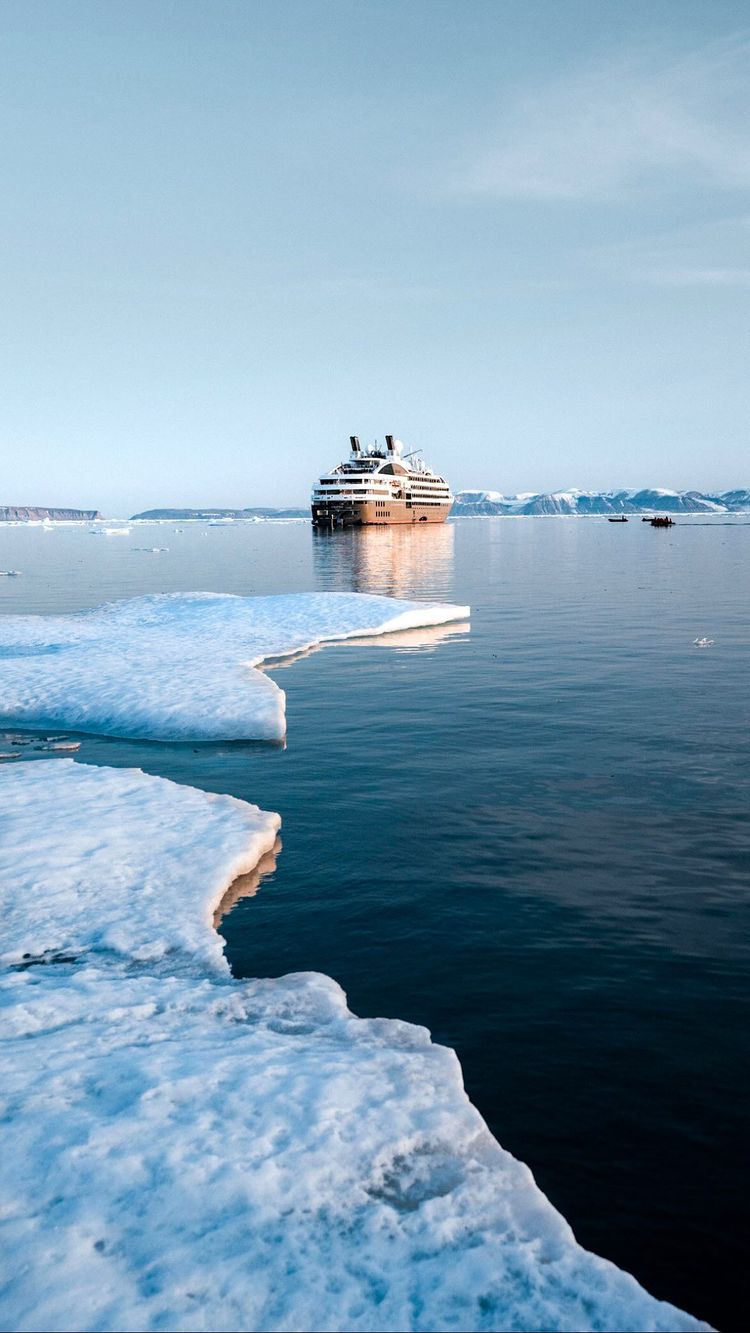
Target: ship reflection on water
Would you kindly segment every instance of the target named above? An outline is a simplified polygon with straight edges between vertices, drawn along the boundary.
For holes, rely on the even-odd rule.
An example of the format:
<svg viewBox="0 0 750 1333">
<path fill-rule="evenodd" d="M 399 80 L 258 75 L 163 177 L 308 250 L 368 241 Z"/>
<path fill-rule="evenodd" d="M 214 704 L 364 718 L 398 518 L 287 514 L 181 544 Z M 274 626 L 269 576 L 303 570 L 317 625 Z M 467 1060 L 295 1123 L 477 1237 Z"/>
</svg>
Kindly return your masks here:
<svg viewBox="0 0 750 1333">
<path fill-rule="evenodd" d="M 456 531 L 451 523 L 420 528 L 405 526 L 372 526 L 331 531 L 323 529 L 312 529 L 315 580 L 319 590 L 386 595 L 417 600 L 446 601 L 452 596 Z M 364 635 L 340 641 L 346 647 L 365 646 L 410 651 L 428 650 L 470 631 L 470 623 L 457 621 L 382 634 Z M 273 849 L 265 854 L 253 871 L 238 878 L 230 885 L 214 913 L 213 922 L 215 930 L 240 901 L 255 896 L 263 881 L 274 875 L 282 845 L 278 838 Z M 282 657 L 265 659 L 260 669 L 275 673 L 318 651 L 321 644 Z"/>
<path fill-rule="evenodd" d="M 426 601 L 452 601 L 455 530 L 451 523 L 420 528 L 408 526 L 373 526 L 335 530 L 311 529 L 315 582 L 320 591 L 356 592 Z M 407 651 L 429 649 L 470 631 L 470 622 L 451 622 L 382 634 L 354 636 L 337 642 L 350 647 L 364 646 Z M 275 673 L 318 651 L 322 645 L 316 645 L 282 657 L 265 659 L 260 669 Z"/>
<path fill-rule="evenodd" d="M 335 531 L 313 530 L 313 558 L 317 584 L 323 590 L 351 591 L 384 595 L 449 600 L 452 594 L 455 547 L 455 525 L 451 522 L 420 527 L 398 525 L 356 527 Z"/>
</svg>

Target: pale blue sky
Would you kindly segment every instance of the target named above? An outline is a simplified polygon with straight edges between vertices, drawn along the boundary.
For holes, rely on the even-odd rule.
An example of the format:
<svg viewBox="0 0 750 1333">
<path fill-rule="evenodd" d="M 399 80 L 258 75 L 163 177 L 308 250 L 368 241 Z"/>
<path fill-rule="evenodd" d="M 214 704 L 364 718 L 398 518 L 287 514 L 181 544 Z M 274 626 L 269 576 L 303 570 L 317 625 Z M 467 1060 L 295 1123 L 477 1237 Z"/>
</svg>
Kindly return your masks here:
<svg viewBox="0 0 750 1333">
<path fill-rule="evenodd" d="M 314 474 L 338 459 L 352 431 L 369 440 L 390 430 L 425 452 L 455 486 L 523 490 L 646 484 L 707 489 L 749 484 L 747 375 L 750 286 L 750 21 L 741 3 L 475 0 L 0 0 L 1 329 L 0 503 L 91 504 L 119 514 L 153 505 L 305 502 Z"/>
</svg>

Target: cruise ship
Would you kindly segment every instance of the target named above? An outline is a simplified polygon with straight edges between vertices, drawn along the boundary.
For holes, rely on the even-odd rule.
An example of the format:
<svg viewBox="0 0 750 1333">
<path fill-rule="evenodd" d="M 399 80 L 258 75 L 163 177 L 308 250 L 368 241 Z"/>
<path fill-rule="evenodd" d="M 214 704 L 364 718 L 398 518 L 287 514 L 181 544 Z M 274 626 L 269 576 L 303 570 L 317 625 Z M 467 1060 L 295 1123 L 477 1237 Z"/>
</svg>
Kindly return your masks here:
<svg viewBox="0 0 750 1333">
<path fill-rule="evenodd" d="M 419 451 L 404 453 L 404 445 L 391 435 L 385 435 L 385 450 L 376 446 L 362 450 L 358 436 L 350 436 L 351 449 L 350 458 L 320 477 L 312 492 L 312 524 L 319 528 L 420 523 L 443 523 L 447 517 L 454 499 L 445 480 L 432 471 L 419 456 Z"/>
</svg>

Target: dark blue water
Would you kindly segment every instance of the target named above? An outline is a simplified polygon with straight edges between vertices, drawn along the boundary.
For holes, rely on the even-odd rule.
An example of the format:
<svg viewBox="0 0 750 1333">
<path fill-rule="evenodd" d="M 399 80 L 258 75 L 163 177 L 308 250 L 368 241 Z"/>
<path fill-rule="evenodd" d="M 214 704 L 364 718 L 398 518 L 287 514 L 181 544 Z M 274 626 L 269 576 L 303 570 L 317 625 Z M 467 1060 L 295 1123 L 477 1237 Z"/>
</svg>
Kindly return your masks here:
<svg viewBox="0 0 750 1333">
<path fill-rule="evenodd" d="M 14 531 L 0 534 L 0 567 L 24 568 L 23 579 L 2 581 L 2 609 L 68 609 L 147 590 L 197 587 L 241 592 L 320 587 L 446 598 L 472 604 L 471 633 L 326 648 L 274 673 L 287 692 L 288 745 L 165 746 L 85 738 L 81 759 L 131 764 L 212 790 L 224 790 L 282 812 L 283 851 L 255 896 L 242 898 L 221 924 L 232 968 L 239 977 L 318 968 L 340 980 L 356 1013 L 394 1015 L 424 1024 L 459 1052 L 469 1093 L 502 1143 L 531 1166 L 540 1185 L 571 1223 L 580 1241 L 634 1273 L 651 1291 L 726 1329 L 744 1327 L 748 1202 L 745 1137 L 750 956 L 750 701 L 748 584 L 750 523 L 681 520 L 670 532 L 589 520 L 465 520 L 430 531 L 377 530 L 316 536 L 305 526 L 200 530 L 153 538 L 171 546 L 165 556 L 138 556 L 124 540 Z M 704 635 L 716 642 L 702 651 L 692 641 Z"/>
</svg>

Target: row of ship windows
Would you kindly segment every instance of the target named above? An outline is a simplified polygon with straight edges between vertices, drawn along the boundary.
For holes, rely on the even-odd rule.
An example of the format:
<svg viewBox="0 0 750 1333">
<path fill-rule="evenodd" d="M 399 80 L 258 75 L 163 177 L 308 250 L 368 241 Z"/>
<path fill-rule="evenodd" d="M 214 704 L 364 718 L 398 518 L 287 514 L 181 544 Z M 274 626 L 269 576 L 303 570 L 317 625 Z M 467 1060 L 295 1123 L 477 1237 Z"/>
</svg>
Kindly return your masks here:
<svg viewBox="0 0 750 1333">
<path fill-rule="evenodd" d="M 433 498 L 426 498 L 415 496 L 410 499 L 406 498 L 406 503 L 422 506 L 440 506 L 446 503 L 447 499 Z M 342 495 L 328 493 L 314 498 L 324 501 L 332 500 L 337 501 L 343 498 L 348 498 L 344 492 Z M 374 504 L 379 508 L 383 508 L 386 503 L 391 503 L 390 498 L 388 501 L 375 499 Z M 372 497 L 361 497 L 364 499 L 372 499 Z"/>
<path fill-rule="evenodd" d="M 424 496 L 426 500 L 441 499 L 448 500 L 448 487 L 443 492 L 433 487 L 426 491 L 420 487 L 412 487 L 412 496 Z M 329 484 L 330 492 L 339 491 L 347 491 L 352 483 L 348 481 L 339 481 Z M 381 495 L 392 495 L 388 488 L 380 488 Z M 324 495 L 328 495 L 329 488 L 316 487 Z M 368 490 L 375 494 L 377 488 L 370 484 Z"/>
<path fill-rule="evenodd" d="M 421 505 L 438 505 L 445 504 L 445 500 L 422 500 L 420 496 L 413 496 L 412 500 L 406 499 L 406 504 Z M 385 500 L 376 500 L 376 508 L 384 508 Z"/>
<path fill-rule="evenodd" d="M 326 487 L 361 485 L 373 486 L 373 478 L 343 477 L 345 478 L 331 479 L 321 478 L 319 485 Z M 447 484 L 437 479 L 433 481 L 426 479 L 411 483 L 413 488 L 433 491 L 439 487 L 447 489 Z"/>
<path fill-rule="evenodd" d="M 445 504 L 448 497 L 444 500 L 428 500 L 424 499 L 420 496 L 413 496 L 413 500 L 406 500 L 406 504 L 411 505 L 421 505 L 422 508 L 437 505 L 438 508 Z M 315 499 L 323 503 L 327 500 L 335 500 L 333 501 L 353 499 L 344 492 L 341 496 L 332 495 L 316 496 Z M 374 501 L 377 510 L 384 508 L 386 503 L 390 504 L 390 501 L 381 500 Z M 372 497 L 362 497 L 362 499 L 372 499 Z M 404 501 L 398 501 L 398 503 L 404 503 Z"/>
</svg>

